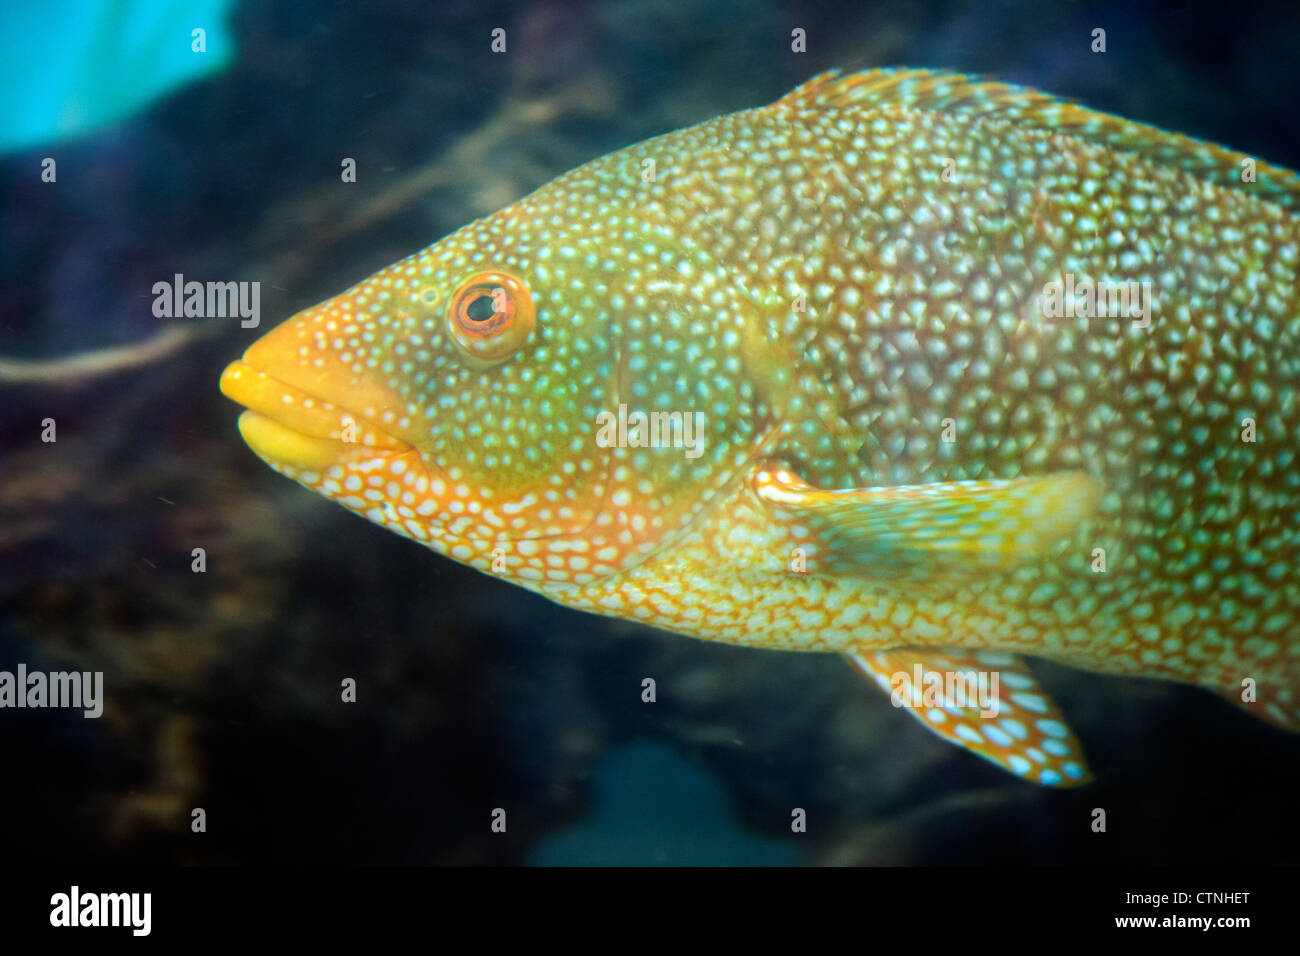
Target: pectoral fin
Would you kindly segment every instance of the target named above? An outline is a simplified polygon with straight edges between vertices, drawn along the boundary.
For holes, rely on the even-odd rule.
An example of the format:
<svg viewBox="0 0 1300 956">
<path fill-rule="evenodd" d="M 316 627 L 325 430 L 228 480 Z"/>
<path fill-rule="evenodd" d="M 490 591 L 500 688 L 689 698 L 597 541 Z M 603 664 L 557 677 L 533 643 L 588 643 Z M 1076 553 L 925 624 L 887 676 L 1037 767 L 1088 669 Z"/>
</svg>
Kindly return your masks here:
<svg viewBox="0 0 1300 956">
<path fill-rule="evenodd" d="M 963 649 L 903 648 L 846 655 L 851 663 L 888 693 L 896 706 L 906 709 L 934 733 L 1027 780 L 1047 786 L 1075 787 L 1093 780 L 1081 747 L 1053 701 L 1044 691 L 1019 656 L 998 652 L 973 652 Z"/>
<path fill-rule="evenodd" d="M 809 529 L 817 569 L 834 573 L 888 572 L 908 565 L 989 568 L 1017 563 L 1045 554 L 1072 535 L 1095 510 L 1100 497 L 1100 484 L 1082 472 L 1067 472 L 1038 477 L 1003 480 L 979 480 L 828 491 L 814 488 L 779 464 L 766 464 L 756 469 L 751 482 L 755 492 L 781 521 Z"/>
</svg>

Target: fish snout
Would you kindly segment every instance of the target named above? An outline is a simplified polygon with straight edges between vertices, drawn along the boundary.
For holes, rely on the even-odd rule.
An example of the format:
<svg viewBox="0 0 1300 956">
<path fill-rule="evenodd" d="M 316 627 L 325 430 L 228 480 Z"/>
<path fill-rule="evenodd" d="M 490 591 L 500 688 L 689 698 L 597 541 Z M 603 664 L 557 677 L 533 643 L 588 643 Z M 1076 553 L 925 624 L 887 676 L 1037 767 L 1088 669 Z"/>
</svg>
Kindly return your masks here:
<svg viewBox="0 0 1300 956">
<path fill-rule="evenodd" d="M 393 390 L 357 373 L 337 350 L 328 347 L 313 309 L 278 326 L 247 349 L 243 357 L 227 366 L 220 379 L 221 392 L 247 409 L 238 420 L 241 435 L 254 452 L 274 466 L 315 471 L 357 455 L 398 454 L 414 451 L 409 443 L 393 433 L 392 425 L 403 417 L 403 403 Z"/>
</svg>

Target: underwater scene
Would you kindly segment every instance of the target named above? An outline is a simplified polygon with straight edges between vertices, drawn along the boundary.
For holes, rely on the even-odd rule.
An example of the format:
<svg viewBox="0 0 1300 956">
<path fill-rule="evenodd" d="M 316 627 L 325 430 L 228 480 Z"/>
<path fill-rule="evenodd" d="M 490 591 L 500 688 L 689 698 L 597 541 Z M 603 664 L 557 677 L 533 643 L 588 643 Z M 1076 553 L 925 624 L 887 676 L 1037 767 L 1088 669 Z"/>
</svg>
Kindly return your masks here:
<svg viewBox="0 0 1300 956">
<path fill-rule="evenodd" d="M 305 0 L 50 0 L 0 11 L 0 780 L 0 845 L 10 865 L 213 867 L 218 865 L 653 866 L 1295 866 L 1300 848 L 1300 126 L 1295 3 L 672 0 L 310 3 Z M 1228 900 L 1188 914 L 1233 916 Z"/>
</svg>

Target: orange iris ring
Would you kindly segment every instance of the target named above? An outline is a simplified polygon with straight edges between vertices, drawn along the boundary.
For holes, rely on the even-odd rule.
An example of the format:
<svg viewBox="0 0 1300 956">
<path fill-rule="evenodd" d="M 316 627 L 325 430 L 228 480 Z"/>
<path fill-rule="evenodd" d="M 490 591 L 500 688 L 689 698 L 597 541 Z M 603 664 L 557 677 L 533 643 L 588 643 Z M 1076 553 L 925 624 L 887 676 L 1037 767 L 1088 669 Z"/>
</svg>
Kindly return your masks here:
<svg viewBox="0 0 1300 956">
<path fill-rule="evenodd" d="M 536 312 L 530 291 L 524 282 L 511 274 L 497 271 L 478 272 L 463 281 L 450 298 L 447 315 L 449 332 L 456 343 L 468 357 L 483 362 L 495 363 L 503 360 L 516 352 L 528 337 L 535 323 Z M 471 317 L 469 308 L 483 298 L 490 298 L 494 311 L 488 319 L 478 320 Z"/>
</svg>

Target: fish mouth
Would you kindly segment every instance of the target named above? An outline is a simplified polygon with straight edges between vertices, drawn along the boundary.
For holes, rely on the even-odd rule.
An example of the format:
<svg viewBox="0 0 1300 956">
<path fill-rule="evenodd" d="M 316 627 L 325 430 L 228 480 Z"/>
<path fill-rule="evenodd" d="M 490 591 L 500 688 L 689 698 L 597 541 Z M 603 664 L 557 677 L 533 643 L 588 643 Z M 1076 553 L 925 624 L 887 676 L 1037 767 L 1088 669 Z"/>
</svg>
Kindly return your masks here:
<svg viewBox="0 0 1300 956">
<path fill-rule="evenodd" d="M 255 453 L 274 467 L 316 472 L 345 460 L 358 457 L 386 457 L 414 452 L 413 446 L 353 413 L 270 374 L 242 359 L 227 365 L 220 379 L 221 392 L 246 408 L 238 420 L 238 428 L 244 440 Z"/>
</svg>

